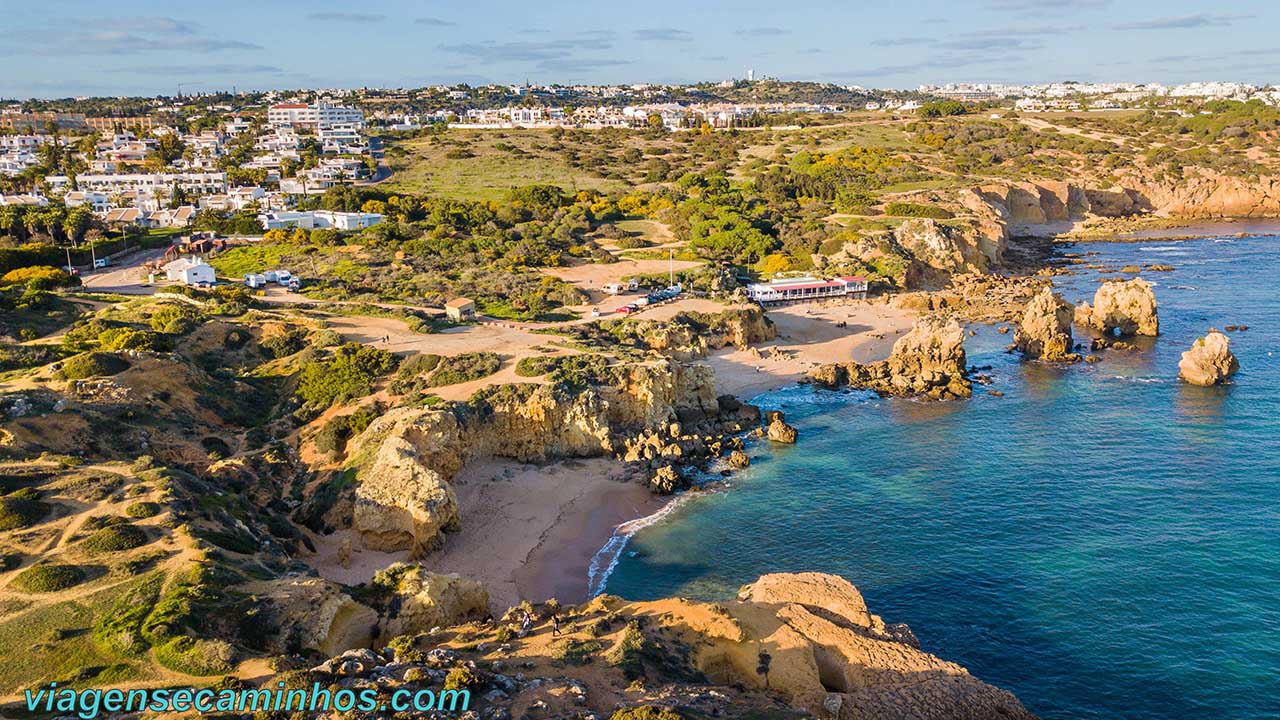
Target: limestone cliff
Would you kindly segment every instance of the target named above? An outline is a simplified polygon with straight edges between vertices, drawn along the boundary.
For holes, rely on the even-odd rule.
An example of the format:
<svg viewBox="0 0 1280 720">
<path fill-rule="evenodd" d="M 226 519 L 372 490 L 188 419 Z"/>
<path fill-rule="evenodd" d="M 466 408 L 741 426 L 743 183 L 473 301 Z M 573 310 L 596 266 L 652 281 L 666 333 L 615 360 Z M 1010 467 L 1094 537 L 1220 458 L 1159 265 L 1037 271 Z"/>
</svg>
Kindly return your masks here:
<svg viewBox="0 0 1280 720">
<path fill-rule="evenodd" d="M 368 547 L 381 550 L 410 549 L 417 558 L 439 543 L 442 533 L 455 529 L 460 521 L 449 481 L 466 462 L 475 457 L 505 457 L 527 462 L 607 455 L 633 460 L 679 460 L 702 454 L 717 454 L 730 448 L 705 439 L 718 430 L 738 432 L 759 421 L 752 408 L 714 396 L 714 375 L 708 366 L 666 362 L 629 365 L 613 369 L 607 381 L 578 389 L 557 385 L 504 385 L 482 390 L 467 403 L 435 408 L 398 408 L 384 414 L 352 441 L 348 471 L 355 474 L 355 503 L 350 522 Z"/>
<path fill-rule="evenodd" d="M 966 357 L 963 345 L 964 331 L 955 319 L 945 316 L 931 315 L 920 319 L 909 332 L 897 340 L 887 360 L 869 364 L 841 363 L 824 365 L 810 372 L 809 380 L 828 389 L 846 386 L 868 389 L 887 395 L 922 396 L 937 399 L 965 398 L 971 396 L 971 384 L 966 375 Z"/>
<path fill-rule="evenodd" d="M 1223 383 L 1239 370 L 1238 360 L 1230 350 L 1230 341 L 1226 335 L 1215 330 L 1211 330 L 1205 337 L 1197 339 L 1191 348 L 1182 354 L 1179 364 L 1179 377 L 1191 384 L 1203 386 L 1210 386 Z"/>
<path fill-rule="evenodd" d="M 948 273 L 985 272 L 1000 265 L 1004 251 L 1003 236 L 988 237 L 974 227 L 946 225 L 935 220 L 923 218 L 914 218 L 904 222 L 893 231 L 894 240 L 913 255 L 915 259 L 929 268 Z"/>
<path fill-rule="evenodd" d="M 1072 306 L 1046 286 L 1027 306 L 1015 336 L 1016 347 L 1027 359 L 1038 359 L 1054 362 L 1079 360 L 1080 356 L 1072 352 L 1073 347 L 1072 326 L 1074 311 Z"/>
<path fill-rule="evenodd" d="M 1116 334 L 1123 336 L 1141 335 L 1154 336 L 1159 334 L 1158 308 L 1152 285 L 1139 277 L 1126 281 L 1109 281 L 1102 284 L 1096 291 L 1093 304 L 1083 303 L 1075 310 L 1075 322 L 1107 335 Z"/>
</svg>

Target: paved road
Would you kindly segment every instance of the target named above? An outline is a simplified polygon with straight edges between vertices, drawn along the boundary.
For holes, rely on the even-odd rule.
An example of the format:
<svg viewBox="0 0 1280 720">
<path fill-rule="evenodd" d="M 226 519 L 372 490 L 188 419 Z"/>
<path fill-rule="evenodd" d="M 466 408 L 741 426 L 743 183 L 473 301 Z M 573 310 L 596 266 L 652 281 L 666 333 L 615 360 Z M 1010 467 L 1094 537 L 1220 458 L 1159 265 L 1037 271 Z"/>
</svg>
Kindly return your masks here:
<svg viewBox="0 0 1280 720">
<path fill-rule="evenodd" d="M 142 267 L 144 263 L 163 257 L 164 249 L 154 249 L 135 252 L 125 256 L 120 264 L 99 270 L 87 270 L 82 273 L 81 280 L 83 286 L 97 291 L 127 294 L 152 294 L 155 288 L 146 284 L 147 278 L 146 270 Z"/>
</svg>

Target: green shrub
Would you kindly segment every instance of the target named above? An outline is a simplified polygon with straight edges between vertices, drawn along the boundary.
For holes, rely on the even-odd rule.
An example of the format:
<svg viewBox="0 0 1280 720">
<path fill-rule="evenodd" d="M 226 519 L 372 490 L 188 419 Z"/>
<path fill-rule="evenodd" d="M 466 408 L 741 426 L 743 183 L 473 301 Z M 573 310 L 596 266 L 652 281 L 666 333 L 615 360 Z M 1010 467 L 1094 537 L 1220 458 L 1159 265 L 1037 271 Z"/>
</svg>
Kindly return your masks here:
<svg viewBox="0 0 1280 720">
<path fill-rule="evenodd" d="M 144 350 L 149 351 L 157 349 L 157 338 L 153 332 L 125 327 L 115 327 L 106 330 L 99 334 L 98 339 L 99 348 L 104 351 L 111 352 L 126 350 Z"/>
<path fill-rule="evenodd" d="M 397 360 L 395 356 L 384 350 L 355 343 L 348 343 L 336 349 L 333 357 L 326 361 L 314 361 L 306 363 L 300 372 L 297 394 L 310 405 L 323 408 L 348 399 L 365 395 L 371 390 L 373 381 L 395 367 Z"/>
<path fill-rule="evenodd" d="M 647 641 L 637 622 L 631 621 L 626 627 L 619 641 L 605 656 L 606 661 L 611 665 L 620 668 L 627 679 L 634 679 L 644 674 L 644 658 L 647 648 Z"/>
<path fill-rule="evenodd" d="M 117 552 L 136 548 L 146 544 L 148 540 L 146 533 L 142 530 L 130 524 L 124 523 L 102 528 L 81 541 L 80 546 L 95 553 L 112 552 Z"/>
<path fill-rule="evenodd" d="M 585 640 L 569 639 L 552 651 L 552 659 L 575 665 L 582 665 L 589 664 L 597 653 L 604 647 L 598 640 Z"/>
<path fill-rule="evenodd" d="M 185 304 L 166 304 L 155 311 L 149 319 L 149 324 L 154 331 L 174 334 L 182 334 L 194 328 L 198 314 L 195 309 Z"/>
<path fill-rule="evenodd" d="M 450 670 L 446 676 L 443 687 L 447 690 L 468 690 L 481 685 L 481 679 L 476 673 L 467 667 L 459 665 Z"/>
<path fill-rule="evenodd" d="M 228 643 L 222 640 L 196 639 L 186 636 L 177 636 L 155 648 L 155 659 L 161 665 L 171 670 L 193 676 L 207 676 L 224 674 L 230 672 L 235 656 L 234 648 Z"/>
<path fill-rule="evenodd" d="M 940 207 L 906 202 L 892 202 L 885 205 L 885 213 L 890 216 L 927 218 L 936 219 L 949 219 L 955 217 L 952 212 Z"/>
<path fill-rule="evenodd" d="M 267 357 L 275 359 L 288 356 L 300 351 L 307 345 L 306 339 L 307 335 L 305 330 L 298 328 L 290 328 L 282 332 L 275 333 L 263 338 L 260 342 L 261 352 Z"/>
<path fill-rule="evenodd" d="M 132 518 L 142 519 L 153 517 L 161 512 L 161 508 L 159 504 L 147 501 L 140 501 L 128 505 L 125 509 L 125 514 Z"/>
<path fill-rule="evenodd" d="M 114 601 L 109 612 L 99 614 L 91 630 L 91 637 L 97 644 L 114 653 L 127 656 L 138 656 L 150 648 L 150 644 L 142 635 L 142 625 L 159 597 L 165 575 L 161 572 L 140 579 Z"/>
<path fill-rule="evenodd" d="M 489 376 L 497 372 L 501 366 L 501 359 L 495 352 L 472 352 L 443 359 L 440 366 L 429 376 L 427 387 L 439 387 L 473 381 Z"/>
<path fill-rule="evenodd" d="M 13 580 L 12 585 L 21 590 L 31 593 L 41 593 L 61 591 L 79 584 L 85 580 L 84 572 L 78 567 L 73 565 L 50 564 L 33 566 L 22 572 Z"/>
<path fill-rule="evenodd" d="M 968 110 L 964 104 L 958 101 L 951 100 L 947 101 L 938 101 L 925 103 L 917 110 L 917 114 L 921 117 L 926 118 L 934 118 L 967 114 Z"/>
<path fill-rule="evenodd" d="M 58 268 L 50 266 L 32 266 L 11 270 L 0 277 L 0 284 L 9 285 L 26 285 L 33 288 L 44 289 L 50 289 L 58 287 L 73 287 L 81 284 L 79 279 Z"/>
<path fill-rule="evenodd" d="M 128 362 L 116 355 L 100 352 L 88 352 L 69 358 L 62 363 L 60 370 L 63 377 L 69 380 L 75 380 L 96 377 L 110 376 L 122 372 L 130 367 Z"/>
<path fill-rule="evenodd" d="M 0 531 L 5 531 L 25 528 L 35 524 L 47 515 L 50 510 L 50 506 L 27 494 L 20 491 L 11 495 L 0 498 Z"/>
<path fill-rule="evenodd" d="M 637 249 L 649 247 L 653 244 L 641 237 L 628 236 L 616 240 L 615 245 L 621 249 Z"/>
</svg>

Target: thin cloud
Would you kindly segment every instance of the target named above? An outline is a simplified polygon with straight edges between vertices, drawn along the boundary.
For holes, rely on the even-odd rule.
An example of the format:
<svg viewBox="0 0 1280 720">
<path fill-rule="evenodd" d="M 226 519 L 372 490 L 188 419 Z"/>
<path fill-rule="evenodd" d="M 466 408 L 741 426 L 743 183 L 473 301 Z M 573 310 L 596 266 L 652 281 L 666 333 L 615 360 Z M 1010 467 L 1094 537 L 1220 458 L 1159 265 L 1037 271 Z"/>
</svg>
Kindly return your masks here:
<svg viewBox="0 0 1280 720">
<path fill-rule="evenodd" d="M 414 20 L 414 23 L 420 25 L 436 27 L 451 27 L 456 25 L 455 22 L 433 17 L 422 17 Z"/>
<path fill-rule="evenodd" d="M 668 27 L 661 27 L 659 28 L 650 28 L 638 29 L 634 31 L 633 35 L 637 40 L 646 41 L 669 42 L 687 42 L 692 41 L 693 35 L 686 31 Z"/>
<path fill-rule="evenodd" d="M 1237 20 L 1246 19 L 1253 16 L 1241 15 L 1225 15 L 1201 13 L 1189 15 L 1157 18 L 1115 25 L 1114 29 L 1127 31 L 1146 30 L 1186 29 L 1230 25 Z"/>
<path fill-rule="evenodd" d="M 938 41 L 935 38 L 920 36 L 912 37 L 886 38 L 877 39 L 870 42 L 871 46 L 884 47 L 914 46 L 925 45 L 931 45 Z"/>
<path fill-rule="evenodd" d="M 612 50 L 613 44 L 606 32 L 583 33 L 573 38 L 543 42 L 520 41 L 500 43 L 489 41 L 440 45 L 440 50 L 471 57 L 483 63 L 516 62 L 527 62 L 544 63 L 575 58 L 575 50 Z"/>
<path fill-rule="evenodd" d="M 331 11 L 329 12 L 322 12 L 312 13 L 307 16 L 309 20 L 327 22 L 332 21 L 354 23 L 375 23 L 384 21 L 387 17 L 381 14 L 365 13 L 355 13 Z"/>
<path fill-rule="evenodd" d="M 238 75 L 261 74 L 284 74 L 284 70 L 278 66 L 262 64 L 244 64 L 224 63 L 222 64 L 158 65 L 145 65 L 122 68 L 121 71 L 140 73 L 169 73 L 185 75 Z"/>
<path fill-rule="evenodd" d="M 739 36 L 756 38 L 777 37 L 791 34 L 791 30 L 785 28 L 775 27 L 756 27 L 738 30 L 734 33 Z"/>
</svg>

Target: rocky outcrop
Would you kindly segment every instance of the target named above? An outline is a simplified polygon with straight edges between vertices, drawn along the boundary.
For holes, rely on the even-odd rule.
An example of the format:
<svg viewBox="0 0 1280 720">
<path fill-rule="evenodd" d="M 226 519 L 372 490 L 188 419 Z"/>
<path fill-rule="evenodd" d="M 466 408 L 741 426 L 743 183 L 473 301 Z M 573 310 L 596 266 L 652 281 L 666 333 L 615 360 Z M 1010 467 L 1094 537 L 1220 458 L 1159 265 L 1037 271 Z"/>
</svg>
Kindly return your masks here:
<svg viewBox="0 0 1280 720">
<path fill-rule="evenodd" d="M 1126 281 L 1109 281 L 1102 284 L 1096 291 L 1093 304 L 1084 303 L 1075 310 L 1075 322 L 1107 335 L 1116 334 L 1123 336 L 1141 335 L 1154 336 L 1159 335 L 1159 323 L 1156 299 L 1151 285 L 1139 277 Z"/>
<path fill-rule="evenodd" d="M 1034 720 L 1013 695 L 983 682 L 961 667 L 922 651 L 908 627 L 886 623 L 870 611 L 857 589 L 843 578 L 818 573 L 770 574 L 742 588 L 736 598 L 712 604 L 676 598 L 634 603 L 604 594 L 579 607 L 531 606 L 532 627 L 511 637 L 525 611 L 514 610 L 498 625 L 470 622 L 415 641 L 407 637 L 381 653 L 366 649 L 348 651 L 310 669 L 320 683 L 379 688 L 384 695 L 407 683 L 442 684 L 452 668 L 463 668 L 474 703 L 486 717 L 608 717 L 625 706 L 628 717 L 813 717 L 843 720 Z M 559 635 L 554 635 L 547 619 L 554 613 L 560 618 Z"/>
<path fill-rule="evenodd" d="M 991 240 L 979 233 L 973 227 L 945 225 L 935 220 L 924 218 L 914 218 L 904 222 L 893 231 L 894 240 L 917 260 L 932 269 L 946 273 L 985 272 L 999 265 L 1004 248 L 999 239 Z"/>
<path fill-rule="evenodd" d="M 1205 337 L 1197 339 L 1190 349 L 1182 354 L 1179 364 L 1179 377 L 1190 384 L 1202 386 L 1210 386 L 1223 383 L 1239 370 L 1238 360 L 1230 350 L 1230 341 L 1226 335 L 1212 328 Z"/>
<path fill-rule="evenodd" d="M 1015 335 L 1016 348 L 1028 359 L 1036 359 L 1054 362 L 1074 362 L 1080 359 L 1079 355 L 1073 352 L 1073 339 L 1071 329 L 1074 313 L 1073 307 L 1046 286 L 1028 305 Z"/>
<path fill-rule="evenodd" d="M 384 642 L 400 635 L 424 633 L 439 627 L 446 627 L 485 616 L 488 611 L 489 595 L 487 589 L 479 582 L 456 575 L 429 572 L 418 565 L 396 573 L 397 579 L 393 600 L 381 627 L 380 636 Z"/>
<path fill-rule="evenodd" d="M 843 718 L 1033 718 L 1012 694 L 983 683 L 960 667 L 924 652 L 904 640 L 904 636 L 870 612 L 858 590 L 844 578 L 818 573 L 765 575 L 739 592 L 738 602 L 725 605 L 739 632 L 709 633 L 709 645 L 700 650 L 698 660 L 715 682 L 738 682 L 762 687 L 764 680 L 757 671 L 760 649 L 770 654 L 769 689 L 785 696 L 793 707 L 824 716 Z"/>
<path fill-rule="evenodd" d="M 711 352 L 729 346 L 741 349 L 776 338 L 777 329 L 758 306 L 730 308 L 717 313 L 684 312 L 666 321 L 641 321 L 636 323 L 636 330 L 649 348 L 677 360 L 688 361 L 705 357 Z"/>
<path fill-rule="evenodd" d="M 887 360 L 869 364 L 841 363 L 824 365 L 810 372 L 809 380 L 828 389 L 848 386 L 872 390 L 885 395 L 920 396 L 936 399 L 968 398 L 971 394 L 971 384 L 966 374 L 966 357 L 963 345 L 964 333 L 957 321 L 950 317 L 931 315 L 918 320 L 911 331 L 899 338 Z"/>
<path fill-rule="evenodd" d="M 637 364 L 616 368 L 607 380 L 578 390 L 555 385 L 502 385 L 482 390 L 467 403 L 436 408 L 401 408 L 386 412 L 350 443 L 349 471 L 355 474 L 355 505 L 350 522 L 368 547 L 383 550 L 411 549 L 417 558 L 440 543 L 442 533 L 455 529 L 461 521 L 449 482 L 466 461 L 478 457 L 505 457 L 531 463 L 573 457 L 614 456 L 628 461 L 649 462 L 655 470 L 660 464 L 697 462 L 732 450 L 732 444 L 716 438 L 758 426 L 758 408 L 714 395 L 714 376 L 710 367 L 669 361 L 656 364 Z"/>
<path fill-rule="evenodd" d="M 326 654 L 335 654 L 348 648 L 366 646 L 373 640 L 372 631 L 378 619 L 377 611 L 353 599 L 334 583 L 319 578 L 294 576 L 276 580 L 250 582 L 236 589 L 258 597 L 260 609 L 267 617 L 264 626 L 278 628 L 278 632 L 263 640 L 269 641 L 268 650 L 279 653 L 295 652 L 297 647 L 316 649 Z"/>
<path fill-rule="evenodd" d="M 796 429 L 785 422 L 784 414 L 780 411 L 768 411 L 766 415 L 766 437 L 771 441 L 786 444 L 793 444 L 797 441 L 798 433 Z"/>
<path fill-rule="evenodd" d="M 420 557 L 437 546 L 444 532 L 457 530 L 460 526 L 457 502 L 452 488 L 439 472 L 448 470 L 449 464 L 439 469 L 426 458 L 440 455 L 425 448 L 419 449 L 414 440 L 426 443 L 444 437 L 446 433 L 423 433 L 420 425 L 414 424 L 404 428 L 404 433 L 390 433 L 377 449 L 373 460 L 356 487 L 352 526 L 360 535 L 366 547 L 383 552 L 411 548 L 411 557 Z"/>
</svg>

